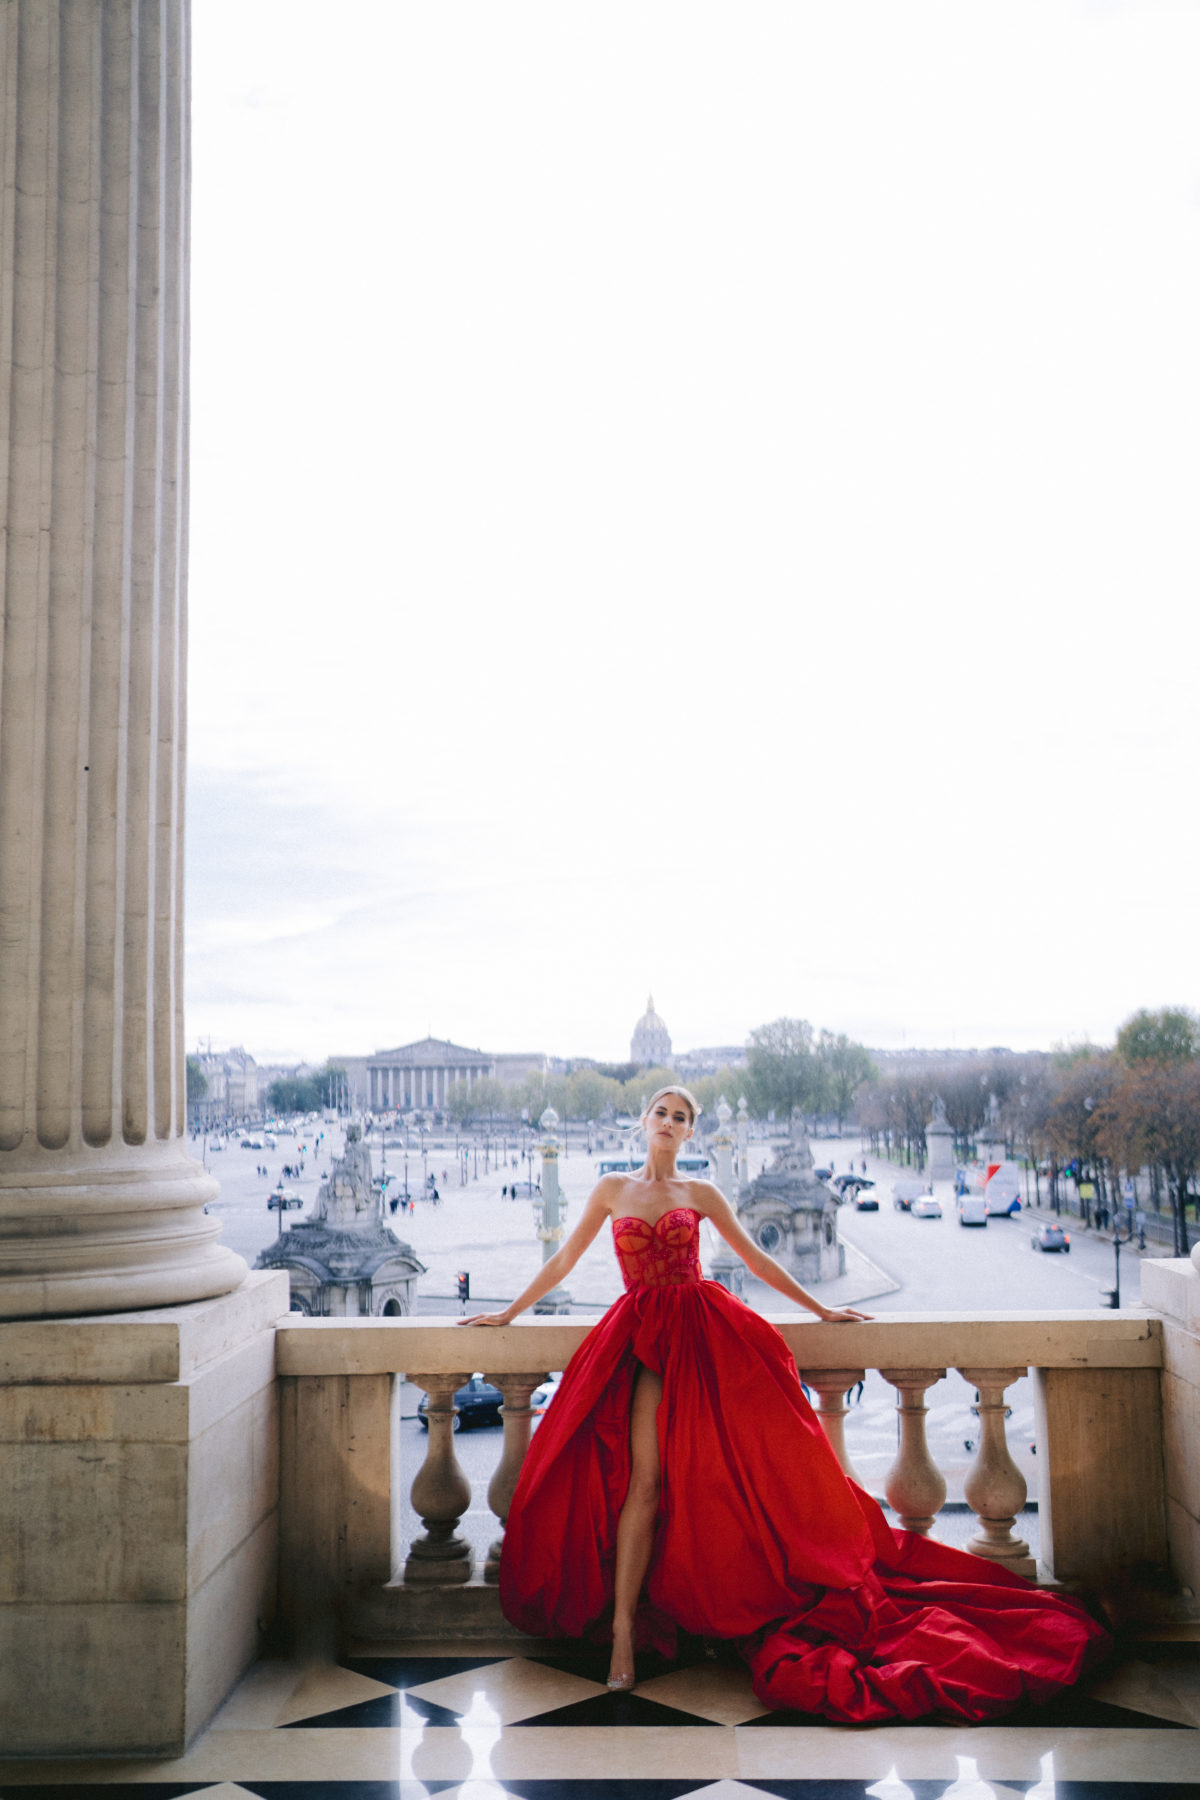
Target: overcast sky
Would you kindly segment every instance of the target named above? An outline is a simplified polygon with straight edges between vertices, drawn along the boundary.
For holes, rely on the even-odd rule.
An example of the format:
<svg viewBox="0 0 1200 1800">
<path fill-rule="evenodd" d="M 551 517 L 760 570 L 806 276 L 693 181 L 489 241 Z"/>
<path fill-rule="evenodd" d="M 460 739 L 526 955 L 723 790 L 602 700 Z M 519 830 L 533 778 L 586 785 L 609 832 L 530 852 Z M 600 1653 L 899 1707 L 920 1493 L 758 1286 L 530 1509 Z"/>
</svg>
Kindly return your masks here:
<svg viewBox="0 0 1200 1800">
<path fill-rule="evenodd" d="M 489 1049 L 620 1058 L 650 990 L 679 1048 L 742 1041 L 755 1024 L 789 1013 L 878 1045 L 1102 1041 L 1138 1005 L 1197 1004 L 1196 688 L 1200 554 L 1200 6 L 932 0 L 405 4 L 384 0 L 197 0 L 194 10 L 193 407 L 187 1036 L 275 1060 L 369 1051 L 432 1033 Z"/>
</svg>

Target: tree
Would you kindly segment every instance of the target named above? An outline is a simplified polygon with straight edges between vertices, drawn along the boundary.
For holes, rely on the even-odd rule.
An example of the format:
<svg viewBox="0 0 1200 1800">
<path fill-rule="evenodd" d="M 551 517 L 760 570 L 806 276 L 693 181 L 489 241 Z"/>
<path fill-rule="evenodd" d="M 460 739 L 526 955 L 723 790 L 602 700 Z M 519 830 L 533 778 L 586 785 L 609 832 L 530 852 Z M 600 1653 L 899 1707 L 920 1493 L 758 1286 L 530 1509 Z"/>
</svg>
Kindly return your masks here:
<svg viewBox="0 0 1200 1800">
<path fill-rule="evenodd" d="M 807 1021 L 784 1017 L 751 1031 L 748 1046 L 748 1100 L 756 1116 L 763 1117 L 773 1111 L 778 1119 L 789 1125 L 794 1112 L 811 1110 L 819 1092 L 819 1076 L 813 1046 L 814 1030 Z"/>
<path fill-rule="evenodd" d="M 563 1077 L 537 1073 L 530 1076 L 510 1097 L 510 1104 L 526 1117 L 535 1127 L 546 1107 L 553 1107 L 561 1119 L 566 1117 L 567 1097 L 566 1082 Z"/>
<path fill-rule="evenodd" d="M 267 1091 L 267 1100 L 272 1113 L 287 1114 L 318 1111 L 324 1105 L 323 1087 L 315 1076 L 301 1077 L 281 1077 L 271 1082 Z"/>
<path fill-rule="evenodd" d="M 1129 1066 L 1143 1063 L 1174 1066 L 1200 1058 L 1200 1016 L 1186 1008 L 1165 1008 L 1157 1011 L 1141 1010 L 1133 1014 L 1119 1030 L 1116 1040 L 1116 1053 Z"/>
<path fill-rule="evenodd" d="M 1109 1155 L 1130 1173 L 1148 1163 L 1158 1163 L 1166 1173 L 1171 1207 L 1175 1256 L 1189 1255 L 1186 1208 L 1200 1165 L 1200 1062 L 1195 1059 L 1165 1063 L 1143 1057 L 1127 1068 L 1097 1110 L 1099 1139 Z"/>
<path fill-rule="evenodd" d="M 743 1094 L 747 1094 L 747 1070 L 725 1067 L 714 1074 L 697 1077 L 685 1084 L 694 1095 L 702 1110 L 701 1131 L 715 1129 L 717 1104 L 722 1095 L 736 1114 L 738 1100 Z"/>
<path fill-rule="evenodd" d="M 186 1059 L 186 1098 L 189 1105 L 205 1099 L 209 1089 L 208 1081 L 196 1056 L 188 1055 Z"/>
<path fill-rule="evenodd" d="M 514 1095 L 501 1082 L 491 1077 L 481 1077 L 469 1085 L 461 1080 L 452 1085 L 443 1110 L 452 1121 L 461 1127 L 485 1118 L 490 1123 L 497 1115 L 504 1116 L 514 1111 Z"/>
<path fill-rule="evenodd" d="M 619 1084 L 623 1084 L 634 1077 L 638 1071 L 638 1065 L 631 1061 L 615 1063 L 596 1063 L 596 1072 L 602 1076 L 614 1080 Z"/>
<path fill-rule="evenodd" d="M 677 1078 L 673 1070 L 658 1067 L 640 1071 L 622 1085 L 622 1103 L 624 1110 L 634 1118 L 640 1118 L 644 1104 L 659 1089 L 676 1083 Z"/>
<path fill-rule="evenodd" d="M 956 1153 L 964 1159 L 969 1154 L 987 1118 L 988 1104 L 988 1090 L 986 1078 L 972 1060 L 953 1064 L 935 1073 L 934 1085 L 944 1104 L 947 1119 L 954 1133 Z"/>
<path fill-rule="evenodd" d="M 836 1119 L 839 1135 L 851 1111 L 856 1093 L 865 1083 L 878 1079 L 878 1072 L 866 1049 L 843 1034 L 835 1035 L 822 1030 L 817 1047 L 817 1061 L 823 1077 L 822 1109 L 832 1112 Z"/>
<path fill-rule="evenodd" d="M 905 1160 L 923 1169 L 927 1151 L 925 1131 L 939 1083 L 936 1073 L 926 1068 L 895 1071 L 862 1088 L 856 1105 L 860 1127 L 867 1133 L 876 1152 L 883 1146 L 888 1156 L 902 1148 Z"/>
<path fill-rule="evenodd" d="M 1040 1181 L 1039 1160 L 1045 1144 L 1046 1125 L 1053 1094 L 1049 1061 L 1044 1055 L 1030 1053 L 1023 1058 L 1024 1070 L 1001 1110 L 1006 1138 L 1033 1167 L 1036 1196 L 1040 1205 Z"/>
<path fill-rule="evenodd" d="M 1079 1188 L 1093 1173 L 1103 1181 L 1104 1166 L 1108 1156 L 1108 1146 L 1100 1139 L 1100 1128 L 1105 1116 L 1103 1106 L 1114 1091 L 1120 1077 L 1120 1066 L 1111 1054 L 1099 1054 L 1057 1071 L 1055 1092 L 1047 1112 L 1045 1131 L 1046 1142 L 1059 1161 L 1072 1169 Z M 1089 1219 L 1089 1204 L 1081 1196 L 1083 1217 Z"/>
<path fill-rule="evenodd" d="M 566 1082 L 567 1111 L 564 1115 L 578 1120 L 596 1121 L 610 1105 L 615 1109 L 622 1103 L 621 1084 L 602 1075 L 595 1069 L 586 1068 L 573 1072 Z"/>
</svg>

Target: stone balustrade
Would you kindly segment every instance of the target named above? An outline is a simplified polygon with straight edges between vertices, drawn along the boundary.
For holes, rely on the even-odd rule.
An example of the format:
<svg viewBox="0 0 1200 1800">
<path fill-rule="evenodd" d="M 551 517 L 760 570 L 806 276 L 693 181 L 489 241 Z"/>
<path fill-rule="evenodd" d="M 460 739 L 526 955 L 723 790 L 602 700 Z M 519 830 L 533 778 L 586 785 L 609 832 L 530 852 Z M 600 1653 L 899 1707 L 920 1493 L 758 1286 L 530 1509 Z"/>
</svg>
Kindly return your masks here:
<svg viewBox="0 0 1200 1800">
<path fill-rule="evenodd" d="M 504 1631 L 495 1595 L 506 1517 L 531 1432 L 530 1394 L 549 1372 L 565 1367 L 589 1326 L 560 1317 L 528 1318 L 501 1329 L 469 1328 L 435 1319 L 325 1320 L 292 1316 L 279 1324 L 276 1368 L 281 1384 L 281 1605 L 294 1640 L 317 1634 L 466 1635 Z M 1160 1395 L 1162 1336 L 1158 1318 L 1106 1312 L 1063 1314 L 900 1315 L 833 1328 L 797 1317 L 777 1318 L 843 1469 L 855 1478 L 844 1440 L 845 1393 L 870 1370 L 878 1370 L 897 1393 L 898 1452 L 884 1485 L 888 1503 L 905 1529 L 934 1532 L 947 1484 L 930 1453 L 925 1430 L 927 1390 L 953 1370 L 975 1391 L 980 1437 L 963 1492 L 979 1523 L 969 1548 L 1027 1576 L 1110 1589 L 1167 1560 Z M 503 1447 L 486 1495 L 500 1532 L 479 1569 L 458 1529 L 473 1493 L 454 1451 L 454 1391 L 478 1369 L 503 1392 Z M 1013 1531 L 1027 1492 L 1005 1438 L 1006 1392 L 1027 1371 L 1034 1375 L 1040 1489 L 1041 1567 Z M 419 1468 L 400 1468 L 399 1393 L 401 1373 L 428 1395 L 428 1438 Z M 396 1524 L 406 1489 L 425 1530 L 409 1545 L 400 1541 Z"/>
</svg>

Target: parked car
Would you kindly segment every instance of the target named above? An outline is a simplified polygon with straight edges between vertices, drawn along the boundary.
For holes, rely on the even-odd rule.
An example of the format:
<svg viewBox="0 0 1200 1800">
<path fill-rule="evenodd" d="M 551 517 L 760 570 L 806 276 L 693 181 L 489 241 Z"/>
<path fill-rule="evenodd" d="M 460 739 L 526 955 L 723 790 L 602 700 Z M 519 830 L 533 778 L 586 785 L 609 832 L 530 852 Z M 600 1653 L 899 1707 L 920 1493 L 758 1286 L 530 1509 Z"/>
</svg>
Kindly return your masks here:
<svg viewBox="0 0 1200 1800">
<path fill-rule="evenodd" d="M 543 1413 L 549 1406 L 557 1393 L 562 1376 L 555 1375 L 536 1389 L 530 1398 L 530 1406 L 535 1415 Z"/>
<path fill-rule="evenodd" d="M 1060 1226 L 1052 1222 L 1044 1221 L 1036 1224 L 1031 1234 L 1031 1248 L 1038 1251 L 1061 1251 L 1069 1254 L 1070 1246 L 1069 1234 Z"/>
<path fill-rule="evenodd" d="M 503 1403 L 501 1391 L 476 1374 L 454 1393 L 454 1404 L 457 1409 L 453 1422 L 453 1430 L 500 1424 L 500 1409 Z M 428 1395 L 423 1395 L 418 1407 L 417 1415 L 423 1427 L 428 1430 Z"/>
<path fill-rule="evenodd" d="M 303 1198 L 299 1193 L 292 1191 L 277 1191 L 271 1193 L 268 1199 L 268 1210 L 286 1211 L 302 1209 L 304 1203 Z"/>
<path fill-rule="evenodd" d="M 910 1203 L 910 1210 L 913 1217 L 922 1218 L 941 1218 L 943 1214 L 942 1206 L 939 1200 L 931 1194 L 925 1194 L 918 1197 Z"/>
</svg>

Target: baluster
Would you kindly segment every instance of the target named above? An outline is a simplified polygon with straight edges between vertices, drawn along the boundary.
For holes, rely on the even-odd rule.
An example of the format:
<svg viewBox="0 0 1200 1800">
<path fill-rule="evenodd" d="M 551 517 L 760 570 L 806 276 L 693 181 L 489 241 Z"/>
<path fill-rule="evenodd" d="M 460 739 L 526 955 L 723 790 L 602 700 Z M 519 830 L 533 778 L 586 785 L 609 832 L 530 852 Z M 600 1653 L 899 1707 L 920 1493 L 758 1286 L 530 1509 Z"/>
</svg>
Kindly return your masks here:
<svg viewBox="0 0 1200 1800">
<path fill-rule="evenodd" d="M 1023 1508 L 1027 1494 L 1027 1483 L 1009 1453 L 1005 1428 L 1005 1390 L 1026 1374 L 1024 1369 L 960 1368 L 959 1372 L 978 1392 L 979 1448 L 964 1484 L 964 1497 L 977 1516 L 981 1529 L 966 1548 L 1033 1579 L 1037 1567 L 1026 1542 L 1011 1535 L 1017 1513 Z"/>
<path fill-rule="evenodd" d="M 405 1581 L 410 1584 L 455 1585 L 469 1581 L 472 1573 L 471 1546 L 457 1534 L 456 1527 L 471 1503 L 471 1487 L 454 1453 L 453 1436 L 455 1414 L 454 1393 L 469 1380 L 469 1373 L 435 1374 L 409 1374 L 408 1379 L 428 1394 L 428 1440 L 425 1460 L 412 1485 L 411 1502 L 426 1528 L 426 1535 L 413 1541 L 405 1565 Z"/>
<path fill-rule="evenodd" d="M 947 1486 L 928 1449 L 925 1421 L 928 1409 L 923 1401 L 926 1391 L 946 1376 L 946 1369 L 881 1370 L 884 1379 L 898 1390 L 897 1410 L 899 1419 L 900 1439 L 897 1456 L 885 1479 L 885 1494 L 903 1529 L 925 1534 L 930 1531 L 936 1515 L 946 1498 Z"/>
<path fill-rule="evenodd" d="M 845 1396 L 847 1391 L 865 1378 L 865 1370 L 833 1370 L 801 1371 L 801 1380 L 818 1394 L 818 1416 L 830 1444 L 845 1475 L 862 1486 L 861 1478 L 854 1467 L 845 1443 L 844 1425 L 847 1408 Z"/>
<path fill-rule="evenodd" d="M 484 1377 L 500 1390 L 503 1396 L 501 1411 L 504 1435 L 502 1456 L 489 1484 L 487 1497 L 490 1508 L 500 1521 L 502 1531 L 489 1548 L 484 1569 L 484 1580 L 490 1583 L 498 1583 L 503 1541 L 503 1530 L 530 1439 L 533 1415 L 529 1402 L 534 1390 L 548 1379 L 548 1372 L 489 1374 Z"/>
</svg>

